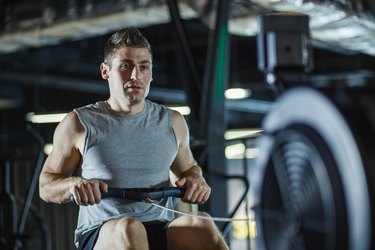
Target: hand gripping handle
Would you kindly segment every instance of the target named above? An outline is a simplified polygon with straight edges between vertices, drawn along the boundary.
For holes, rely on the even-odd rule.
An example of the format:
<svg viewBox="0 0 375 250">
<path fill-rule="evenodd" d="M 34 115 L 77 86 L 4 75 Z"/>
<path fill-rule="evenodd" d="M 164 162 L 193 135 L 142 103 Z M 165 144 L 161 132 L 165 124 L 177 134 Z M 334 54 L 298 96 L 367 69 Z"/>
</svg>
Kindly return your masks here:
<svg viewBox="0 0 375 250">
<path fill-rule="evenodd" d="M 110 197 L 116 198 L 120 198 L 138 201 L 144 201 L 148 199 L 154 200 L 171 197 L 182 198 L 185 193 L 185 188 L 172 187 L 162 188 L 154 189 L 156 188 L 112 188 L 110 187 L 106 193 L 102 193 L 102 199 Z M 70 198 L 71 203 L 76 204 L 73 194 Z"/>
</svg>

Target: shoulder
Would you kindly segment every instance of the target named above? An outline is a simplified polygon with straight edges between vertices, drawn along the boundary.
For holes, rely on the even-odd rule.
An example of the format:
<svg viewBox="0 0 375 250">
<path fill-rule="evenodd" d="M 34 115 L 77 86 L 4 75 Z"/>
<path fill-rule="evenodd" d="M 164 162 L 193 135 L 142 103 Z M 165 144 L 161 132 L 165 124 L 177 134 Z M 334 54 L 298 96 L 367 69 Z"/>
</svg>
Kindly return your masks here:
<svg viewBox="0 0 375 250">
<path fill-rule="evenodd" d="M 91 104 L 89 104 L 85 106 L 79 107 L 74 109 L 74 113 L 75 112 L 79 115 L 86 112 L 105 111 L 106 109 L 106 105 L 104 101 L 98 101 L 98 102 Z"/>
<path fill-rule="evenodd" d="M 159 111 L 164 112 L 168 110 L 169 110 L 169 108 L 159 103 L 154 102 L 148 99 L 145 99 L 145 108 L 149 110 L 150 111 Z"/>
<path fill-rule="evenodd" d="M 62 133 L 68 135 L 72 135 L 76 134 L 76 135 L 84 132 L 84 128 L 80 121 L 80 120 L 76 112 L 72 111 L 73 112 L 68 113 L 64 118 L 58 125 L 56 129 L 57 134 L 58 133 Z"/>
<path fill-rule="evenodd" d="M 79 149 L 83 153 L 83 145 L 85 134 L 85 129 L 83 125 L 82 125 L 78 116 L 75 112 L 69 112 L 64 118 L 58 125 L 55 131 L 54 136 L 54 147 L 58 148 L 58 149 L 62 150 L 66 148 L 74 148 Z"/>
<path fill-rule="evenodd" d="M 186 138 L 190 135 L 188 134 L 189 132 L 188 127 L 186 122 L 185 119 L 182 114 L 177 111 L 173 110 L 172 111 L 172 125 L 178 141 L 180 142 L 185 141 L 185 137 Z"/>
<path fill-rule="evenodd" d="M 168 107 L 162 104 L 157 103 L 146 99 L 145 102 L 145 109 L 146 109 L 148 113 L 155 114 L 160 118 L 161 117 L 167 118 L 165 117 L 167 117 L 173 121 L 175 114 L 173 113 L 177 112 Z"/>
<path fill-rule="evenodd" d="M 185 125 L 186 123 L 185 119 L 181 113 L 175 110 L 171 110 L 172 114 L 172 121 L 173 125 L 175 123 L 178 125 Z"/>
</svg>

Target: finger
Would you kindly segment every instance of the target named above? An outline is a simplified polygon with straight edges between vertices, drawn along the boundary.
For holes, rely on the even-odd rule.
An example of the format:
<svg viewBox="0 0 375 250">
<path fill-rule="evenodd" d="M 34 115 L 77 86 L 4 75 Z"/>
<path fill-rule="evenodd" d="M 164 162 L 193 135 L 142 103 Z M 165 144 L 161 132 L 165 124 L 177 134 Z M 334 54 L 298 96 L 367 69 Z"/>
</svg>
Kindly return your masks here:
<svg viewBox="0 0 375 250">
<path fill-rule="evenodd" d="M 80 188 L 76 187 L 77 189 L 78 203 L 76 204 L 81 205 L 87 205 L 88 198 L 87 197 L 86 193 L 81 190 Z"/>
<path fill-rule="evenodd" d="M 188 202 L 192 202 L 192 198 L 194 194 L 195 190 L 196 191 L 197 186 L 198 185 L 195 184 L 187 186 L 187 190 L 186 190 L 184 199 L 186 199 L 183 201 Z"/>
<path fill-rule="evenodd" d="M 195 203 L 199 203 L 198 197 L 200 196 L 203 190 L 203 186 L 199 186 L 194 192 L 191 198 L 191 202 Z"/>
<path fill-rule="evenodd" d="M 189 197 L 191 197 L 192 193 L 192 191 L 187 187 L 186 186 L 185 183 L 186 185 L 186 178 L 182 178 L 182 179 L 177 180 L 175 183 L 177 187 L 186 187 L 185 195 L 184 196 L 182 199 L 183 202 L 189 202 Z"/>
<path fill-rule="evenodd" d="M 93 186 L 92 192 L 93 196 L 93 201 L 95 205 L 96 204 L 100 203 L 101 199 L 101 195 L 100 182 L 96 182 L 92 184 Z M 92 205 L 93 205 L 93 204 L 89 203 Z"/>
<path fill-rule="evenodd" d="M 76 187 L 77 193 L 77 198 L 76 203 L 79 205 L 88 205 L 88 198 L 86 194 L 83 190 L 78 188 L 79 187 Z"/>
<path fill-rule="evenodd" d="M 208 199 L 210 194 L 210 190 L 209 188 L 207 189 L 200 193 L 200 194 L 197 199 L 197 203 L 201 204 L 205 203 Z"/>
<path fill-rule="evenodd" d="M 99 183 L 100 191 L 105 193 L 108 192 L 108 186 L 105 182 L 101 181 L 99 181 Z"/>
<path fill-rule="evenodd" d="M 208 192 L 206 190 L 202 190 L 199 194 L 196 199 L 196 203 L 201 204 L 205 202 L 204 198 L 206 193 Z"/>
<path fill-rule="evenodd" d="M 183 187 L 184 186 L 186 182 L 186 178 L 182 178 L 182 179 L 177 180 L 175 183 L 177 187 Z"/>
<path fill-rule="evenodd" d="M 205 195 L 204 198 L 204 202 L 206 202 L 209 198 L 211 193 L 211 189 L 210 187 L 208 191 Z"/>
<path fill-rule="evenodd" d="M 187 198 L 188 198 L 188 202 L 193 203 L 197 203 L 197 199 L 202 191 L 204 190 L 204 186 L 200 185 L 196 183 L 195 183 L 191 185 L 191 187 L 189 195 Z"/>
<path fill-rule="evenodd" d="M 71 194 L 73 197 L 74 198 L 74 202 L 78 205 L 81 203 L 81 196 L 80 198 L 79 194 L 77 190 L 77 187 L 73 187 L 71 190 Z"/>
<path fill-rule="evenodd" d="M 86 194 L 88 199 L 87 203 L 91 205 L 94 205 L 98 198 L 100 201 L 101 195 L 99 188 L 99 183 L 96 181 L 92 181 L 87 184 L 89 185 L 86 185 Z"/>
</svg>

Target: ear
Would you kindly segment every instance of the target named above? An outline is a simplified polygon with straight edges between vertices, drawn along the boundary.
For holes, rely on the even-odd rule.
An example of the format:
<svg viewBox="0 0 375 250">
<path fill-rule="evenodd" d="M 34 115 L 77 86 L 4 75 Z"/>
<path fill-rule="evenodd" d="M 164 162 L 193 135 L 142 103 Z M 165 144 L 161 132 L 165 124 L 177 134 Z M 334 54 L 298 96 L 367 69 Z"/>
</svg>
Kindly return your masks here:
<svg viewBox="0 0 375 250">
<path fill-rule="evenodd" d="M 101 63 L 100 67 L 100 71 L 103 79 L 106 80 L 109 78 L 108 72 L 109 70 L 109 68 L 107 64 L 103 62 L 104 63 Z"/>
</svg>

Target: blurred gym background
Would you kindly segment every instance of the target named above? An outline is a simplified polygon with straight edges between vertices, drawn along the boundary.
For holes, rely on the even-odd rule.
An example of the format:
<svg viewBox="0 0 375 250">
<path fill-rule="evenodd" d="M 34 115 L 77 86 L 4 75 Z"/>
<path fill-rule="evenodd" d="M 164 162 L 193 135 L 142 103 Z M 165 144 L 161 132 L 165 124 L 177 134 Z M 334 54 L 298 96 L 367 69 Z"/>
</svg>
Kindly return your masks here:
<svg viewBox="0 0 375 250">
<path fill-rule="evenodd" d="M 314 66 L 307 72 L 313 75 L 315 86 L 324 86 L 332 84 L 350 86 L 370 86 L 374 80 L 375 58 L 375 2 L 370 0 L 189 0 L 72 0 L 0 0 L 0 134 L 1 202 L 0 211 L 1 249 L 15 249 L 8 243 L 15 239 L 21 242 L 17 249 L 74 249 L 73 238 L 78 208 L 71 204 L 47 204 L 39 199 L 37 180 L 41 165 L 52 146 L 53 131 L 62 117 L 76 107 L 106 99 L 108 95 L 107 83 L 100 77 L 99 66 L 103 59 L 103 47 L 112 32 L 127 25 L 140 28 L 151 44 L 153 52 L 153 79 L 149 99 L 176 109 L 184 114 L 191 130 L 191 146 L 198 161 L 202 166 L 213 190 L 210 202 L 202 208 L 215 216 L 237 218 L 251 218 L 250 222 L 217 223 L 232 249 L 257 249 L 257 238 L 251 177 L 256 159 L 261 152 L 257 146 L 257 138 L 263 133 L 262 122 L 267 113 L 275 106 L 278 94 L 267 82 L 265 72 L 259 66 L 259 47 L 256 42 L 259 32 L 259 17 L 266 14 L 302 14 L 308 16 L 312 51 L 308 56 Z M 285 54 L 293 53 L 295 42 L 286 40 Z M 284 29 L 294 29 L 289 23 Z"/>
</svg>

